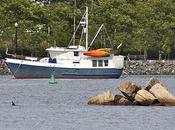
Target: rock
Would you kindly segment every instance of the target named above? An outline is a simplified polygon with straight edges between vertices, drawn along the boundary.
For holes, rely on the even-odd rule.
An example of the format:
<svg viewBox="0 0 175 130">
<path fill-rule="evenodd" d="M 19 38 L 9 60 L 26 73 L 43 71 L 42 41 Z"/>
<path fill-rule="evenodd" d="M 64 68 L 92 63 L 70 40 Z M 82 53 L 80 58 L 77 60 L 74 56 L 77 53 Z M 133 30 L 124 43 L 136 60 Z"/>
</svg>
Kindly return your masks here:
<svg viewBox="0 0 175 130">
<path fill-rule="evenodd" d="M 105 92 L 103 92 L 103 93 L 96 96 L 92 98 L 88 101 L 88 104 L 101 105 L 114 105 L 114 95 L 109 91 Z"/>
<path fill-rule="evenodd" d="M 114 101 L 114 105 L 132 105 L 133 103 L 127 99 L 127 98 L 120 95 L 115 95 Z"/>
<path fill-rule="evenodd" d="M 137 92 L 137 91 L 141 89 L 135 82 L 131 81 L 127 81 L 123 83 L 118 86 L 118 88 L 124 96 L 127 96 L 125 97 L 131 101 L 134 101 L 134 98 Z"/>
<path fill-rule="evenodd" d="M 151 78 L 146 85 L 145 90 L 149 91 L 149 89 L 157 83 L 161 83 L 158 79 L 152 78 Z"/>
<path fill-rule="evenodd" d="M 159 83 L 155 84 L 154 86 L 150 87 L 152 88 L 148 91 L 155 96 L 162 105 L 174 106 L 175 104 L 175 96 L 172 95 L 167 89 L 168 88 L 166 88 L 162 85 Z"/>
<path fill-rule="evenodd" d="M 159 83 L 166 89 L 168 90 L 166 86 L 165 85 L 164 86 L 162 82 L 157 79 L 153 78 L 151 78 L 149 82 L 148 80 L 148 83 L 146 85 L 145 90 L 149 91 L 150 88 L 156 84 Z"/>
<path fill-rule="evenodd" d="M 137 92 L 137 93 L 135 97 L 135 101 L 142 105 L 146 106 L 151 105 L 157 103 L 159 103 L 157 99 L 149 92 L 143 89 L 138 91 Z"/>
</svg>

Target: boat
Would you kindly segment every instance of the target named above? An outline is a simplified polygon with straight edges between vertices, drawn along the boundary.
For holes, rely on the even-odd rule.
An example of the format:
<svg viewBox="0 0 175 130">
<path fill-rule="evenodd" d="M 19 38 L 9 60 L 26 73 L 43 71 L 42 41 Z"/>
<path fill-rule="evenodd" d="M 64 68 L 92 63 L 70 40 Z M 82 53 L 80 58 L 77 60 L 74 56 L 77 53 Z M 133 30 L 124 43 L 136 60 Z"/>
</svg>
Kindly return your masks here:
<svg viewBox="0 0 175 130">
<path fill-rule="evenodd" d="M 78 28 L 82 27 L 82 32 L 85 36 L 85 41 L 86 45 L 82 47 L 81 43 L 77 45 L 71 43 L 72 39 L 67 47 L 50 47 L 45 50 L 49 52 L 49 57 L 44 57 L 40 59 L 39 59 L 35 57 L 34 58 L 30 57 L 26 57 L 23 59 L 19 59 L 11 57 L 10 58 L 6 58 L 6 63 L 8 67 L 16 79 L 17 78 L 50 78 L 51 75 L 54 71 L 55 78 L 65 79 L 101 79 L 114 78 L 116 79 L 120 77 L 122 73 L 124 64 L 124 56 L 120 55 L 115 55 L 106 51 L 102 50 L 96 50 L 95 53 L 97 55 L 97 51 L 101 53 L 99 54 L 105 53 L 106 55 L 101 56 L 103 55 L 96 56 L 92 55 L 85 55 L 87 52 L 95 52 L 92 50 L 90 51 L 90 47 L 95 39 L 95 37 L 89 45 L 88 40 L 88 8 L 87 6 L 84 14 L 80 21 L 79 25 L 76 27 Z M 75 34 L 78 29 L 76 29 L 73 34 L 73 38 L 75 38 Z"/>
</svg>

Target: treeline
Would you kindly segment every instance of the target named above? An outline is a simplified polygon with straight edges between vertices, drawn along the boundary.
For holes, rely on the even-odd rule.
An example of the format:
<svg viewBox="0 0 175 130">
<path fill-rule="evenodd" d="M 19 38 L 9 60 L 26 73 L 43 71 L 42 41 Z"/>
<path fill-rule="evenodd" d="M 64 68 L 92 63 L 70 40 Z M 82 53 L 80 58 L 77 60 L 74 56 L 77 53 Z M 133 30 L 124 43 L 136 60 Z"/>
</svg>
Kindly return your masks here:
<svg viewBox="0 0 175 130">
<path fill-rule="evenodd" d="M 119 51 L 120 53 L 125 55 L 130 54 L 140 54 L 150 58 L 161 58 L 174 57 L 175 51 L 175 0 L 82 0 L 13 0 L 1 0 L 0 5 L 0 53 L 4 56 L 6 47 L 10 49 L 14 52 L 15 48 L 15 22 L 18 22 L 17 52 L 24 55 L 30 55 L 42 57 L 46 55 L 45 48 L 52 46 L 67 46 L 71 38 L 74 31 L 74 17 L 75 15 L 77 25 L 85 9 L 86 4 L 89 8 L 89 38 L 91 41 L 101 24 L 105 24 L 105 30 L 102 31 L 95 42 L 94 48 L 103 44 L 107 44 L 110 40 L 115 50 L 119 44 L 123 43 Z M 78 43 L 82 31 L 78 31 L 78 35 L 76 35 L 76 43 Z"/>
</svg>

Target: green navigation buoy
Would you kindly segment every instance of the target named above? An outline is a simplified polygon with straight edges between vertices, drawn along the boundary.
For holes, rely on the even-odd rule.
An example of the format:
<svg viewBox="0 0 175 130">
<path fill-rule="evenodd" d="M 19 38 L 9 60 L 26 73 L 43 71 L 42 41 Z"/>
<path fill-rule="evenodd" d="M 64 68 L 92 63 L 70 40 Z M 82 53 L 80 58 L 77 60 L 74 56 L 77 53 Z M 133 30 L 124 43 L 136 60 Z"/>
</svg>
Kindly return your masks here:
<svg viewBox="0 0 175 130">
<path fill-rule="evenodd" d="M 49 80 L 49 84 L 56 84 L 57 82 L 55 78 L 54 70 L 52 74 L 51 73 L 51 78 Z"/>
</svg>

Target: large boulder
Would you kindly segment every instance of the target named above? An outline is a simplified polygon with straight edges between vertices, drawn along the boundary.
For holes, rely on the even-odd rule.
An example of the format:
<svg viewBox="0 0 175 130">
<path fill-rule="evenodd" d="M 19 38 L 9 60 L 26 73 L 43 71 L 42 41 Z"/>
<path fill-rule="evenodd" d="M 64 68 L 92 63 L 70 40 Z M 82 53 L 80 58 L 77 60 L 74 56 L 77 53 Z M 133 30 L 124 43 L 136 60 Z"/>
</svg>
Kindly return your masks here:
<svg viewBox="0 0 175 130">
<path fill-rule="evenodd" d="M 149 92 L 143 89 L 141 91 L 140 89 L 137 93 L 135 97 L 135 101 L 142 105 L 146 106 L 151 105 L 157 103 L 159 103 L 157 99 Z"/>
<path fill-rule="evenodd" d="M 146 85 L 145 90 L 149 91 L 149 89 L 153 86 L 158 83 L 162 83 L 157 79 L 155 78 L 151 78 Z"/>
<path fill-rule="evenodd" d="M 152 87 L 153 86 L 158 83 L 162 85 L 164 88 L 168 90 L 168 89 L 162 82 L 155 78 L 151 78 L 146 85 L 145 90 L 149 91 Z"/>
<path fill-rule="evenodd" d="M 131 101 L 134 101 L 134 98 L 137 92 L 137 91 L 141 89 L 142 88 L 135 83 L 136 82 L 131 81 L 127 81 L 122 83 L 118 86 L 118 88 L 125 97 Z"/>
<path fill-rule="evenodd" d="M 174 106 L 175 104 L 175 96 L 170 93 L 167 88 L 162 85 L 163 84 L 158 83 L 156 84 L 150 88 L 149 92 L 155 96 L 162 105 L 170 105 Z"/>
<path fill-rule="evenodd" d="M 133 105 L 133 103 L 125 97 L 124 97 L 120 95 L 115 95 L 114 101 L 114 105 Z"/>
<path fill-rule="evenodd" d="M 113 96 L 112 92 L 108 91 L 107 92 L 103 92 L 103 93 L 91 98 L 88 102 L 88 104 L 101 105 L 114 105 L 114 94 Z"/>
</svg>

